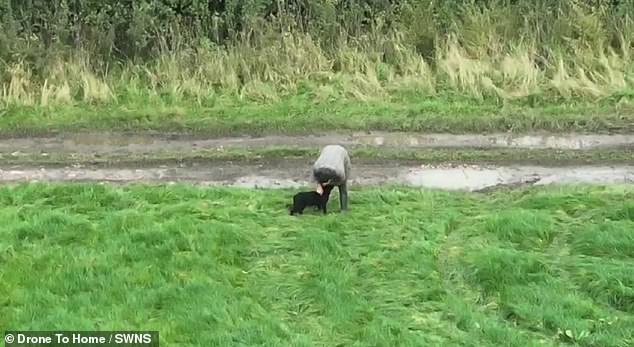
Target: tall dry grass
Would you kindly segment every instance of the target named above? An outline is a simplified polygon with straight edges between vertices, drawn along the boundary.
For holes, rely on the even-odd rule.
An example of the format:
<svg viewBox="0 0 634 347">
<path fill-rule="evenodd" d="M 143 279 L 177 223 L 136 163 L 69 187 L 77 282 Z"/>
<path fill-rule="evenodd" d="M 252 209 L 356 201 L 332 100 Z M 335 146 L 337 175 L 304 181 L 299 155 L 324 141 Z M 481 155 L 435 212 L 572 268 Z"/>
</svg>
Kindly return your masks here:
<svg viewBox="0 0 634 347">
<path fill-rule="evenodd" d="M 87 51 L 79 51 L 48 61 L 44 75 L 35 78 L 31 66 L 21 61 L 0 64 L 0 105 L 46 105 L 81 103 L 125 103 L 134 100 L 160 100 L 204 102 L 219 96 L 229 96 L 257 102 L 272 102 L 289 95 L 306 92 L 319 101 L 346 98 L 365 100 L 384 97 L 398 91 L 414 91 L 425 97 L 447 92 L 482 99 L 513 100 L 536 96 L 551 99 L 600 99 L 631 92 L 634 85 L 634 62 L 632 58 L 634 35 L 634 23 L 627 15 L 614 23 L 608 23 L 603 12 L 574 5 L 545 33 L 537 17 L 525 17 L 509 8 L 468 8 L 445 36 L 430 31 L 425 33 L 433 36 L 433 56 L 425 58 L 418 51 L 410 33 L 399 29 L 384 30 L 380 27 L 355 37 L 343 33 L 326 44 L 336 49 L 325 49 L 325 42 L 305 32 L 264 26 L 260 32 L 251 31 L 226 46 L 216 46 L 201 38 L 194 44 L 171 39 L 170 45 L 165 44 L 157 58 L 143 63 L 128 61 L 106 66 Z M 616 38 L 605 29 L 609 25 L 615 26 Z"/>
</svg>

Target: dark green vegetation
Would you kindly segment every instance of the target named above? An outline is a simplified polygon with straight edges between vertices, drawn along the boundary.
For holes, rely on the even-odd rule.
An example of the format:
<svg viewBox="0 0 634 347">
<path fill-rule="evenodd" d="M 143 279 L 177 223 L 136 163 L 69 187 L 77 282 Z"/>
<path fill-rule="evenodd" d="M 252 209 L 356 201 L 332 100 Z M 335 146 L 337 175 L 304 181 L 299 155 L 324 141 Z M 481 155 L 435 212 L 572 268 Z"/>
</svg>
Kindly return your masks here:
<svg viewBox="0 0 634 347">
<path fill-rule="evenodd" d="M 298 161 L 305 160 L 308 165 L 319 155 L 319 149 L 297 146 L 265 146 L 252 148 L 197 149 L 185 152 L 181 151 L 159 150 L 152 153 L 131 153 L 123 151 L 105 154 L 89 152 L 80 153 L 76 152 L 29 153 L 0 152 L 0 160 L 6 165 L 23 165 L 66 166 L 72 164 L 78 164 L 96 166 L 138 166 L 188 164 L 192 163 L 207 164 L 226 162 L 259 162 Z M 358 147 L 349 149 L 350 155 L 355 159 L 355 163 L 367 162 L 380 162 L 387 167 L 394 163 L 405 164 L 409 162 L 419 164 L 498 164 L 551 165 L 610 164 L 626 163 L 634 159 L 634 148 L 627 148 L 583 150 L 519 149 L 453 149 L 437 148 L 419 149 Z"/>
<path fill-rule="evenodd" d="M 0 188 L 0 326 L 16 329 L 155 329 L 161 332 L 162 346 L 226 346 L 230 345 L 305 346 L 583 346 L 622 347 L 634 345 L 634 236 L 634 190 L 630 187 L 577 187 L 504 191 L 491 194 L 452 193 L 400 188 L 364 189 L 352 191 L 350 213 L 308 214 L 298 219 L 286 215 L 292 191 L 202 189 L 184 186 L 169 187 L 35 184 Z M 330 210 L 338 210 L 335 198 Z"/>
<path fill-rule="evenodd" d="M 0 135 L 82 129 L 124 129 L 189 130 L 215 135 L 246 133 L 309 133 L 326 128 L 460 132 L 549 130 L 554 131 L 634 131 L 634 0 L 532 0 L 372 1 L 180 0 L 94 1 L 0 0 L 0 117 Z"/>
</svg>

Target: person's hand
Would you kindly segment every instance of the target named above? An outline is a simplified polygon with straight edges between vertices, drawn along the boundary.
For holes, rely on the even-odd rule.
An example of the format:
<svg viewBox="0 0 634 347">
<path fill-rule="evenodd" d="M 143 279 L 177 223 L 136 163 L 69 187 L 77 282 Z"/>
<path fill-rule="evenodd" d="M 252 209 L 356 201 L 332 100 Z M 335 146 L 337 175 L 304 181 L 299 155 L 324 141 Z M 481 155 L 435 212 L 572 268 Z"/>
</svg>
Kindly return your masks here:
<svg viewBox="0 0 634 347">
<path fill-rule="evenodd" d="M 321 184 L 318 184 L 317 189 L 316 187 L 316 191 L 319 195 L 323 195 L 323 188 Z"/>
</svg>

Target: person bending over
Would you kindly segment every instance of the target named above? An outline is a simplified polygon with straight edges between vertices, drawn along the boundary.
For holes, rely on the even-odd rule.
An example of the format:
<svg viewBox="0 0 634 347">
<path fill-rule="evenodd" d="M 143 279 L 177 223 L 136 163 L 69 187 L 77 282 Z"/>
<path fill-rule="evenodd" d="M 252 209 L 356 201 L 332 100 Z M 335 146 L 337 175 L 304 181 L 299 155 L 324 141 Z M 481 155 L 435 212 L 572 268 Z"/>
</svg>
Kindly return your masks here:
<svg viewBox="0 0 634 347">
<path fill-rule="evenodd" d="M 344 211 L 348 209 L 348 198 L 347 183 L 350 173 L 350 159 L 347 150 L 343 147 L 339 145 L 327 145 L 322 149 L 318 158 L 313 165 L 313 177 L 318 184 L 317 191 L 319 194 L 323 194 L 324 187 L 330 186 L 332 187 L 337 186 L 339 193 L 341 210 Z"/>
</svg>

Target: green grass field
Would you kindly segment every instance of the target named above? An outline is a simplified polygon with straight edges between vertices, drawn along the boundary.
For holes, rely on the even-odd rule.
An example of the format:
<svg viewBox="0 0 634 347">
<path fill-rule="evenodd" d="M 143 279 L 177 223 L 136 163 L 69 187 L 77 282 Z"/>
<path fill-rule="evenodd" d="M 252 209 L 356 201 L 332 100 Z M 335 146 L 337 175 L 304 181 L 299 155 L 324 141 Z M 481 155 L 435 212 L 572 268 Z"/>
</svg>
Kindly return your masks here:
<svg viewBox="0 0 634 347">
<path fill-rule="evenodd" d="M 308 213 L 299 218 L 289 217 L 284 207 L 290 202 L 291 191 L 196 188 L 187 186 L 109 186 L 99 185 L 27 184 L 0 188 L 0 326 L 10 329 L 43 330 L 141 329 L 160 330 L 162 346 L 573 346 L 622 347 L 634 345 L 634 190 L 630 187 L 576 187 L 504 191 L 485 195 L 384 187 L 356 189 L 351 192 L 351 210 L 345 214 L 338 213 L 337 198 L 331 200 L 329 216 Z"/>
</svg>

